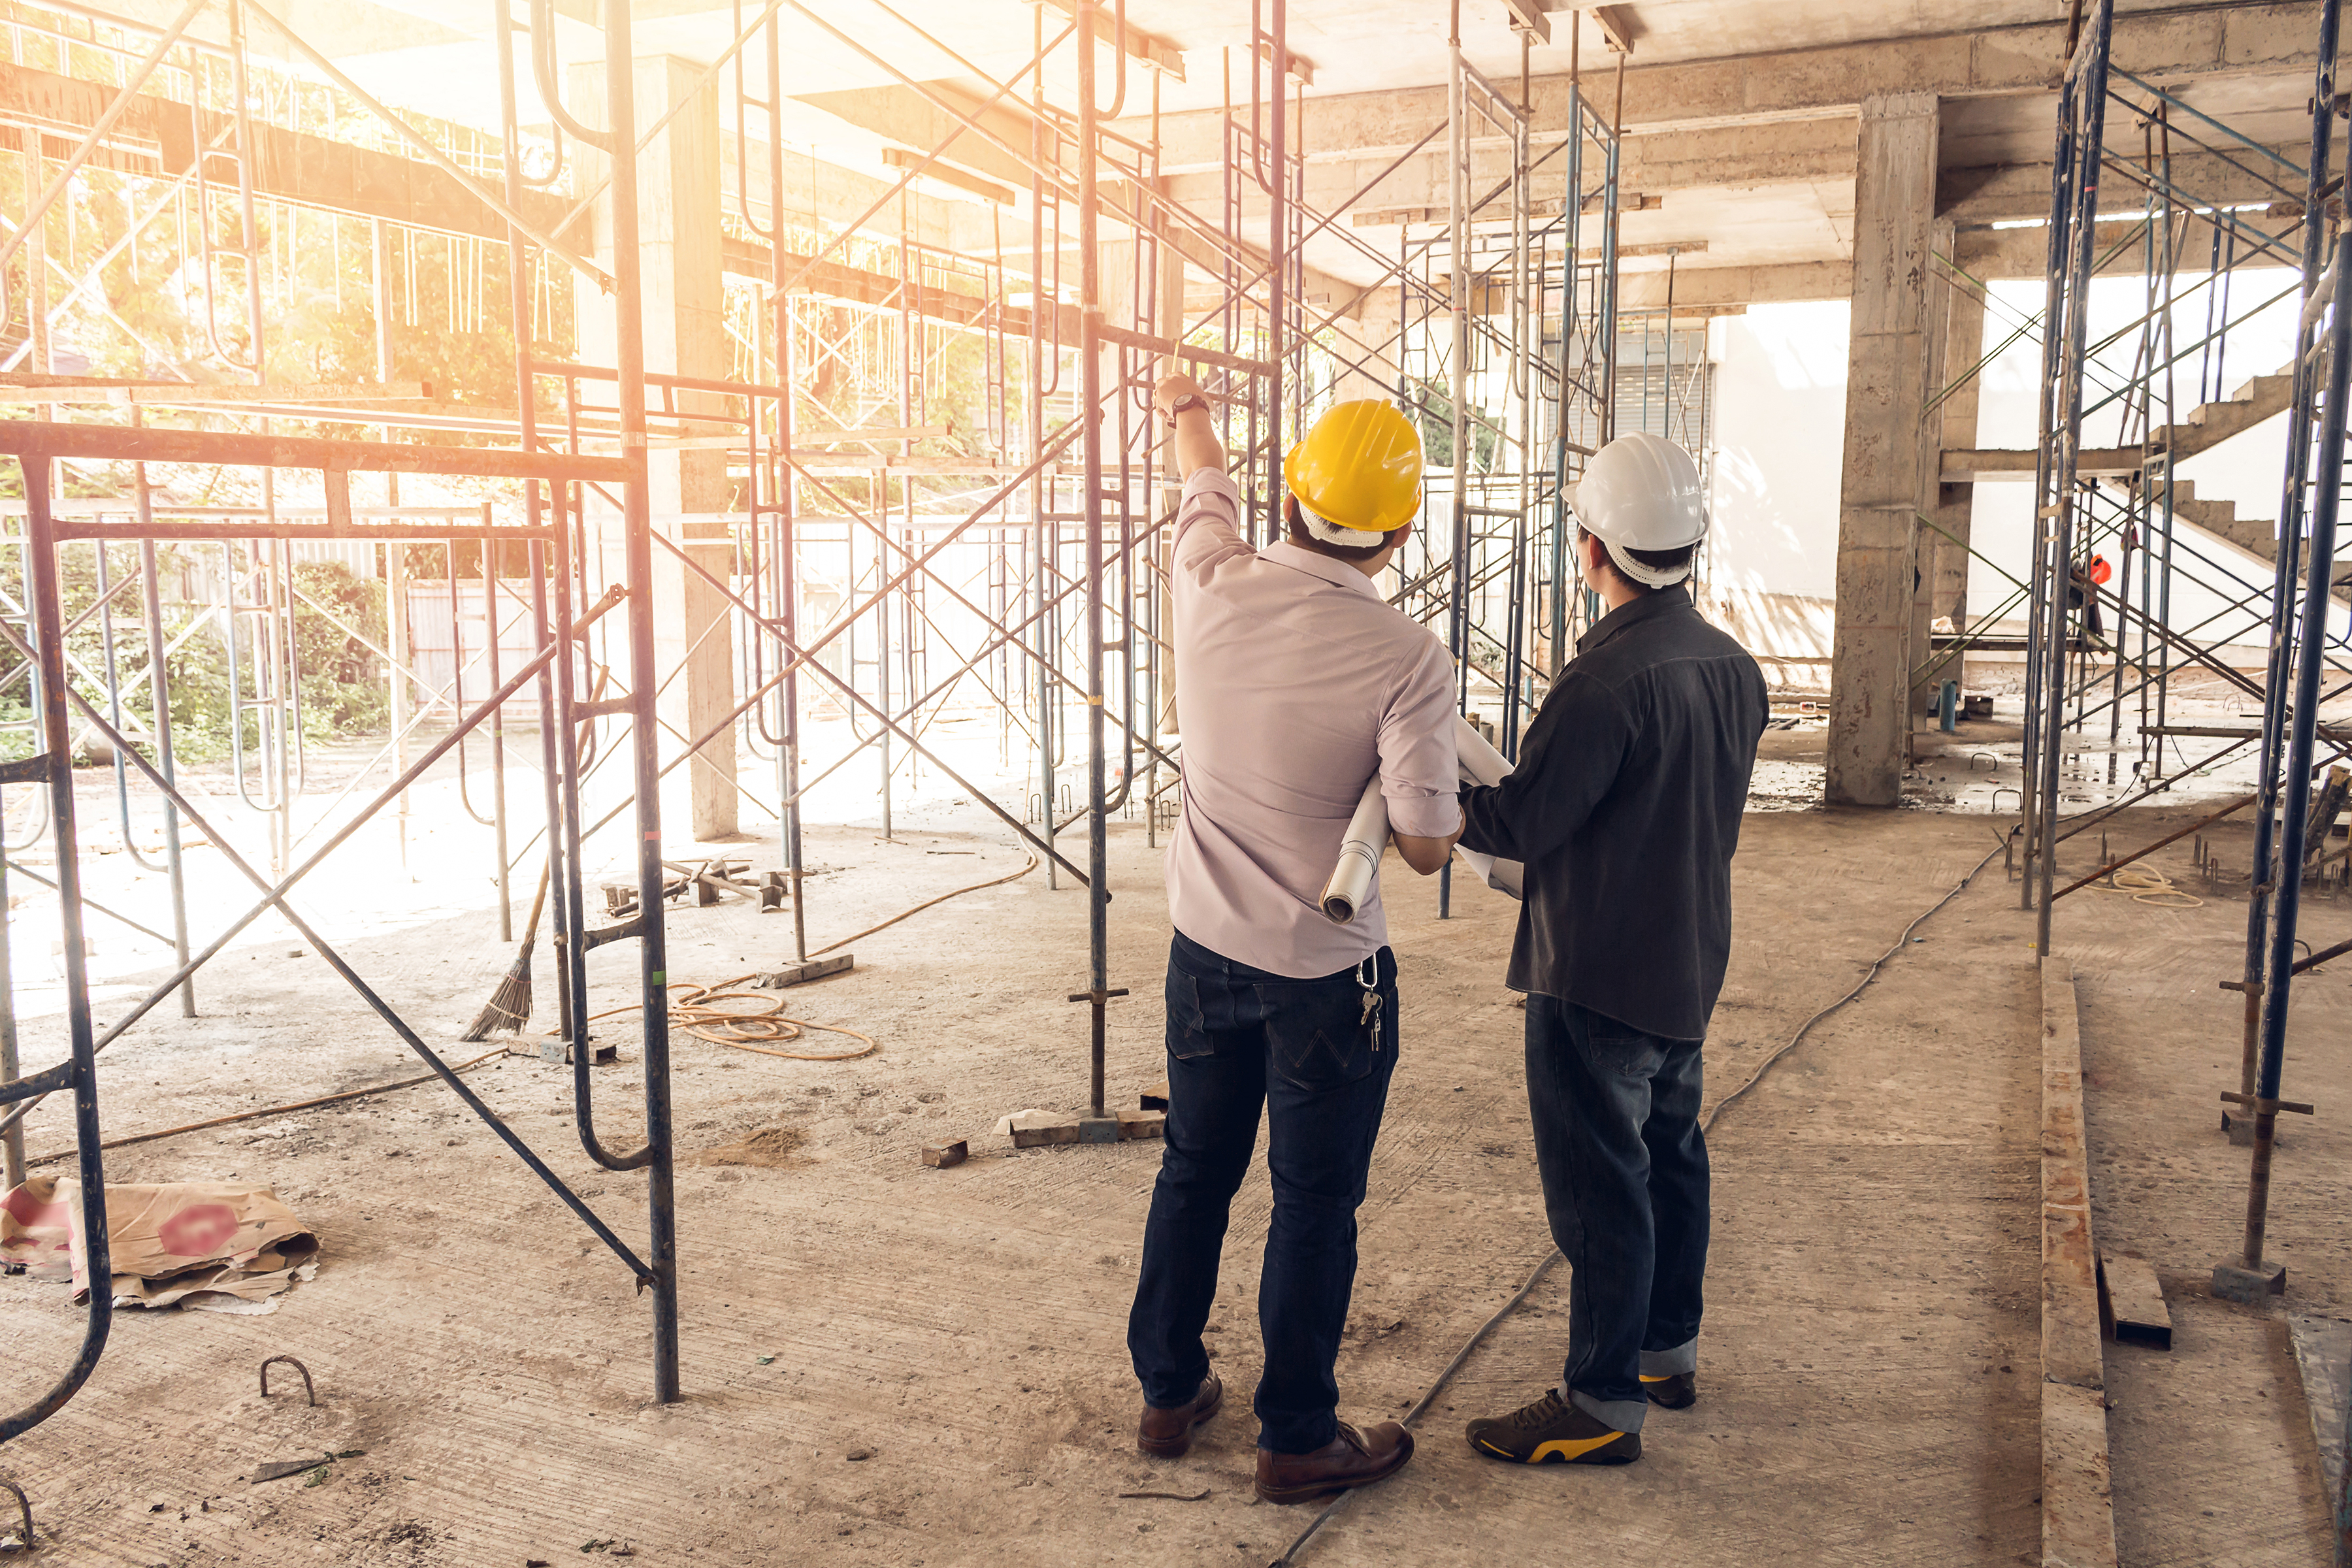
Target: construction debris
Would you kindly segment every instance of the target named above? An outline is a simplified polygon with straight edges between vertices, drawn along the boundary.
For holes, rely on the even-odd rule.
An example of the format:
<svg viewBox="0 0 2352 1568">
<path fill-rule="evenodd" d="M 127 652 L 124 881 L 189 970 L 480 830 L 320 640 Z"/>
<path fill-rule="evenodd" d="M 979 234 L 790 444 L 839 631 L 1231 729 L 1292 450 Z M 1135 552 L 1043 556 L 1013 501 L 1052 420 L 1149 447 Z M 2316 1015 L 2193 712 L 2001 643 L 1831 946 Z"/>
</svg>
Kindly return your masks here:
<svg viewBox="0 0 2352 1568">
<path fill-rule="evenodd" d="M 2133 1254 L 2102 1253 L 2099 1277 L 2103 1313 L 2111 1336 L 2119 1342 L 2140 1343 L 2168 1351 L 2172 1342 L 2172 1325 L 2159 1282 L 2152 1267 L 2145 1258 Z"/>
<path fill-rule="evenodd" d="M 854 954 L 845 952 L 827 957 L 809 959 L 788 963 L 775 970 L 761 973 L 752 983 L 760 988 L 777 989 L 789 987 L 852 970 L 855 963 Z"/>
<path fill-rule="evenodd" d="M 119 1307 L 183 1307 L 247 1314 L 273 1312 L 278 1294 L 316 1274 L 319 1241 L 268 1185 L 197 1182 L 157 1184 L 110 1184 L 105 1190 L 113 1304 Z M 73 1282 L 75 1301 L 85 1300 L 89 1288 L 77 1178 L 33 1177 L 0 1199 L 0 1256 L 22 1264 L 30 1278 Z"/>
</svg>

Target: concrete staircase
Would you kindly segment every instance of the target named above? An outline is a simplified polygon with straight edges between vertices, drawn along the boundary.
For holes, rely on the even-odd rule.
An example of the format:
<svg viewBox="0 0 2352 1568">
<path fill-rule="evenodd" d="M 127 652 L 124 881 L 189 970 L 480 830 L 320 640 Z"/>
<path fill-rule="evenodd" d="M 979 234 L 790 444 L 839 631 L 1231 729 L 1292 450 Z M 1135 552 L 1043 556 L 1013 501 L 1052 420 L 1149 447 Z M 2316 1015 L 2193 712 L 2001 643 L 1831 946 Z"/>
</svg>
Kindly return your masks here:
<svg viewBox="0 0 2352 1568">
<path fill-rule="evenodd" d="M 2150 446 L 2169 449 L 2176 462 L 2197 455 L 2287 411 L 2294 380 L 2290 371 L 2254 376 L 2219 401 L 2203 404 L 2191 410 L 2185 422 L 2158 427 Z M 2170 497 L 2173 517 L 2266 569 L 2275 569 L 2278 542 L 2276 520 L 2239 519 L 2233 502 L 2198 498 L 2192 482 L 2175 479 Z M 2340 603 L 2352 604 L 2352 564 L 2338 561 L 2334 595 Z M 2143 483 L 2161 483 L 2154 475 L 2134 475 L 2126 481 L 2136 489 Z"/>
<path fill-rule="evenodd" d="M 2192 481 L 2174 479 L 2170 495 L 2172 513 L 2177 522 L 2185 523 L 2264 569 L 2275 570 L 2278 540 L 2276 520 L 2252 520 L 2237 518 L 2235 502 L 2198 498 Z M 2338 602 L 2352 607 L 2352 562 L 2338 558 L 2332 594 Z M 2126 482 L 2137 489 L 2141 480 L 2136 478 Z M 2230 406 L 2225 405 L 2204 405 L 2204 409 Z M 2159 506 L 2165 499 L 2159 492 L 2154 499 Z M 2171 429 L 2195 429 L 2196 426 L 2179 426 Z M 2150 477 L 2150 482 L 2160 484 L 2160 480 Z"/>
<path fill-rule="evenodd" d="M 2161 484 L 2160 469 L 2147 471 L 2147 451 L 2169 450 L 2176 461 L 2194 457 L 2286 411 L 2293 393 L 2291 372 L 2253 376 L 2222 399 L 2196 406 L 2182 422 L 2158 427 L 2146 451 L 2139 447 L 2087 449 L 2079 454 L 2078 475 L 2137 491 L 2144 485 Z M 2237 518 L 2234 502 L 2198 498 L 2192 482 L 2175 479 L 2170 495 L 2173 517 L 2260 566 L 2274 570 L 2277 552 L 2276 521 Z M 1942 477 L 1946 482 L 2030 480 L 2035 476 L 2035 449 L 1949 449 L 1942 454 Z M 2352 606 L 2352 561 L 2338 559 L 2334 597 Z"/>
<path fill-rule="evenodd" d="M 2154 433 L 2154 445 L 2169 448 L 2177 460 L 2200 453 L 2287 410 L 2291 398 L 2294 376 L 2288 372 L 2253 377 L 2219 401 L 2201 405 L 2190 411 L 2186 422 L 2160 427 Z"/>
<path fill-rule="evenodd" d="M 2169 447 L 2177 459 L 2195 456 L 2285 411 L 2292 395 L 2292 374 L 2283 373 L 2254 377 L 2219 401 L 2201 405 L 2190 411 L 2184 422 L 2158 428 L 2148 450 Z M 2039 451 L 2030 448 L 1952 448 L 1943 452 L 1939 475 L 1948 483 L 2032 480 Z M 2137 475 L 2147 458 L 2141 447 L 2084 449 L 2078 453 L 2077 474 L 2084 479 L 2115 479 Z"/>
</svg>

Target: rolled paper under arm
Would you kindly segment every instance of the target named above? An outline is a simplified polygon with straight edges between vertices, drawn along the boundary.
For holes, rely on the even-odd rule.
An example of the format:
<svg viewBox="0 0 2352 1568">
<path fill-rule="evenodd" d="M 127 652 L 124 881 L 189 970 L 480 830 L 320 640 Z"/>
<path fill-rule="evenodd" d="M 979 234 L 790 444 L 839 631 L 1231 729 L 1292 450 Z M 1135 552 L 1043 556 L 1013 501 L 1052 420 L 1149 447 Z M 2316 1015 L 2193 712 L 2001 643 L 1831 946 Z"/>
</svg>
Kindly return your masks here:
<svg viewBox="0 0 2352 1568">
<path fill-rule="evenodd" d="M 1367 784 L 1344 836 L 1337 863 L 1321 898 L 1321 909 L 1336 923 L 1348 924 L 1370 897 L 1390 831 L 1388 814 L 1377 773 Z"/>
<path fill-rule="evenodd" d="M 1465 718 L 1456 714 L 1455 732 L 1459 770 L 1463 777 L 1475 784 L 1491 786 L 1498 784 L 1513 771 L 1513 764 L 1487 742 L 1482 733 Z"/>
<path fill-rule="evenodd" d="M 1513 771 L 1513 765 L 1466 720 L 1457 714 L 1455 735 L 1460 773 L 1466 782 L 1489 786 L 1497 784 Z M 1515 899 L 1524 899 L 1524 866 L 1519 862 L 1484 855 L 1457 844 L 1454 851 L 1472 873 L 1487 885 Z"/>
</svg>

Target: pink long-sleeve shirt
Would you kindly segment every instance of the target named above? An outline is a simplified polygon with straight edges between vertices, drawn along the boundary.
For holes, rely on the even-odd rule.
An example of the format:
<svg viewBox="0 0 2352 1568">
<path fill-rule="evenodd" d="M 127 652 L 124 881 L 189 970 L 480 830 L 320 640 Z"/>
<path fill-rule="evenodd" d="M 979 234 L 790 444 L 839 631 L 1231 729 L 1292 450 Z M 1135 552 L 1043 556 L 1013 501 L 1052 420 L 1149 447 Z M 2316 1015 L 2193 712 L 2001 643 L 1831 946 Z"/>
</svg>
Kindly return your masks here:
<svg viewBox="0 0 2352 1568">
<path fill-rule="evenodd" d="M 1387 603 L 1374 583 L 1353 566 L 1286 542 L 1255 552 L 1238 535 L 1239 493 L 1226 475 L 1204 468 L 1188 480 L 1176 520 L 1171 577 L 1184 810 L 1165 858 L 1171 921 L 1189 939 L 1231 960 L 1289 977 L 1318 978 L 1352 966 L 1387 942 L 1387 929 L 1378 885 L 1349 924 L 1336 924 L 1320 910 L 1320 898 L 1363 787 L 1378 772 L 1393 829 L 1411 836 L 1440 837 L 1458 828 L 1454 666 L 1442 641 Z"/>
</svg>

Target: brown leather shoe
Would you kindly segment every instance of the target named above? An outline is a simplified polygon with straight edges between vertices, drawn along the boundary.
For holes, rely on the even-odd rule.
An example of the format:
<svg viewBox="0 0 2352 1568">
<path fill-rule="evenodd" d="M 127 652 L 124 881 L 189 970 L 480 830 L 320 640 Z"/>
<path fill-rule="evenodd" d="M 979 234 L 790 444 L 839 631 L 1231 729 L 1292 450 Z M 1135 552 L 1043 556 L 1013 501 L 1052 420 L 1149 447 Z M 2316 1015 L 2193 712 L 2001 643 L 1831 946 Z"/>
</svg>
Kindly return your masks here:
<svg viewBox="0 0 2352 1568">
<path fill-rule="evenodd" d="M 1361 1432 L 1342 1421 L 1333 1442 L 1309 1454 L 1286 1455 L 1261 1448 L 1257 1455 L 1255 1494 L 1265 1501 L 1285 1504 L 1313 1500 L 1340 1490 L 1373 1484 L 1401 1469 L 1413 1453 L 1413 1436 L 1396 1422 L 1384 1422 Z"/>
<path fill-rule="evenodd" d="M 1139 1421 L 1138 1445 L 1146 1453 L 1162 1457 L 1179 1457 L 1189 1450 L 1194 1427 L 1213 1417 L 1221 1405 L 1223 1389 L 1220 1379 L 1213 1372 L 1204 1377 L 1195 1396 L 1189 1404 L 1166 1409 L 1146 1405 Z"/>
</svg>

